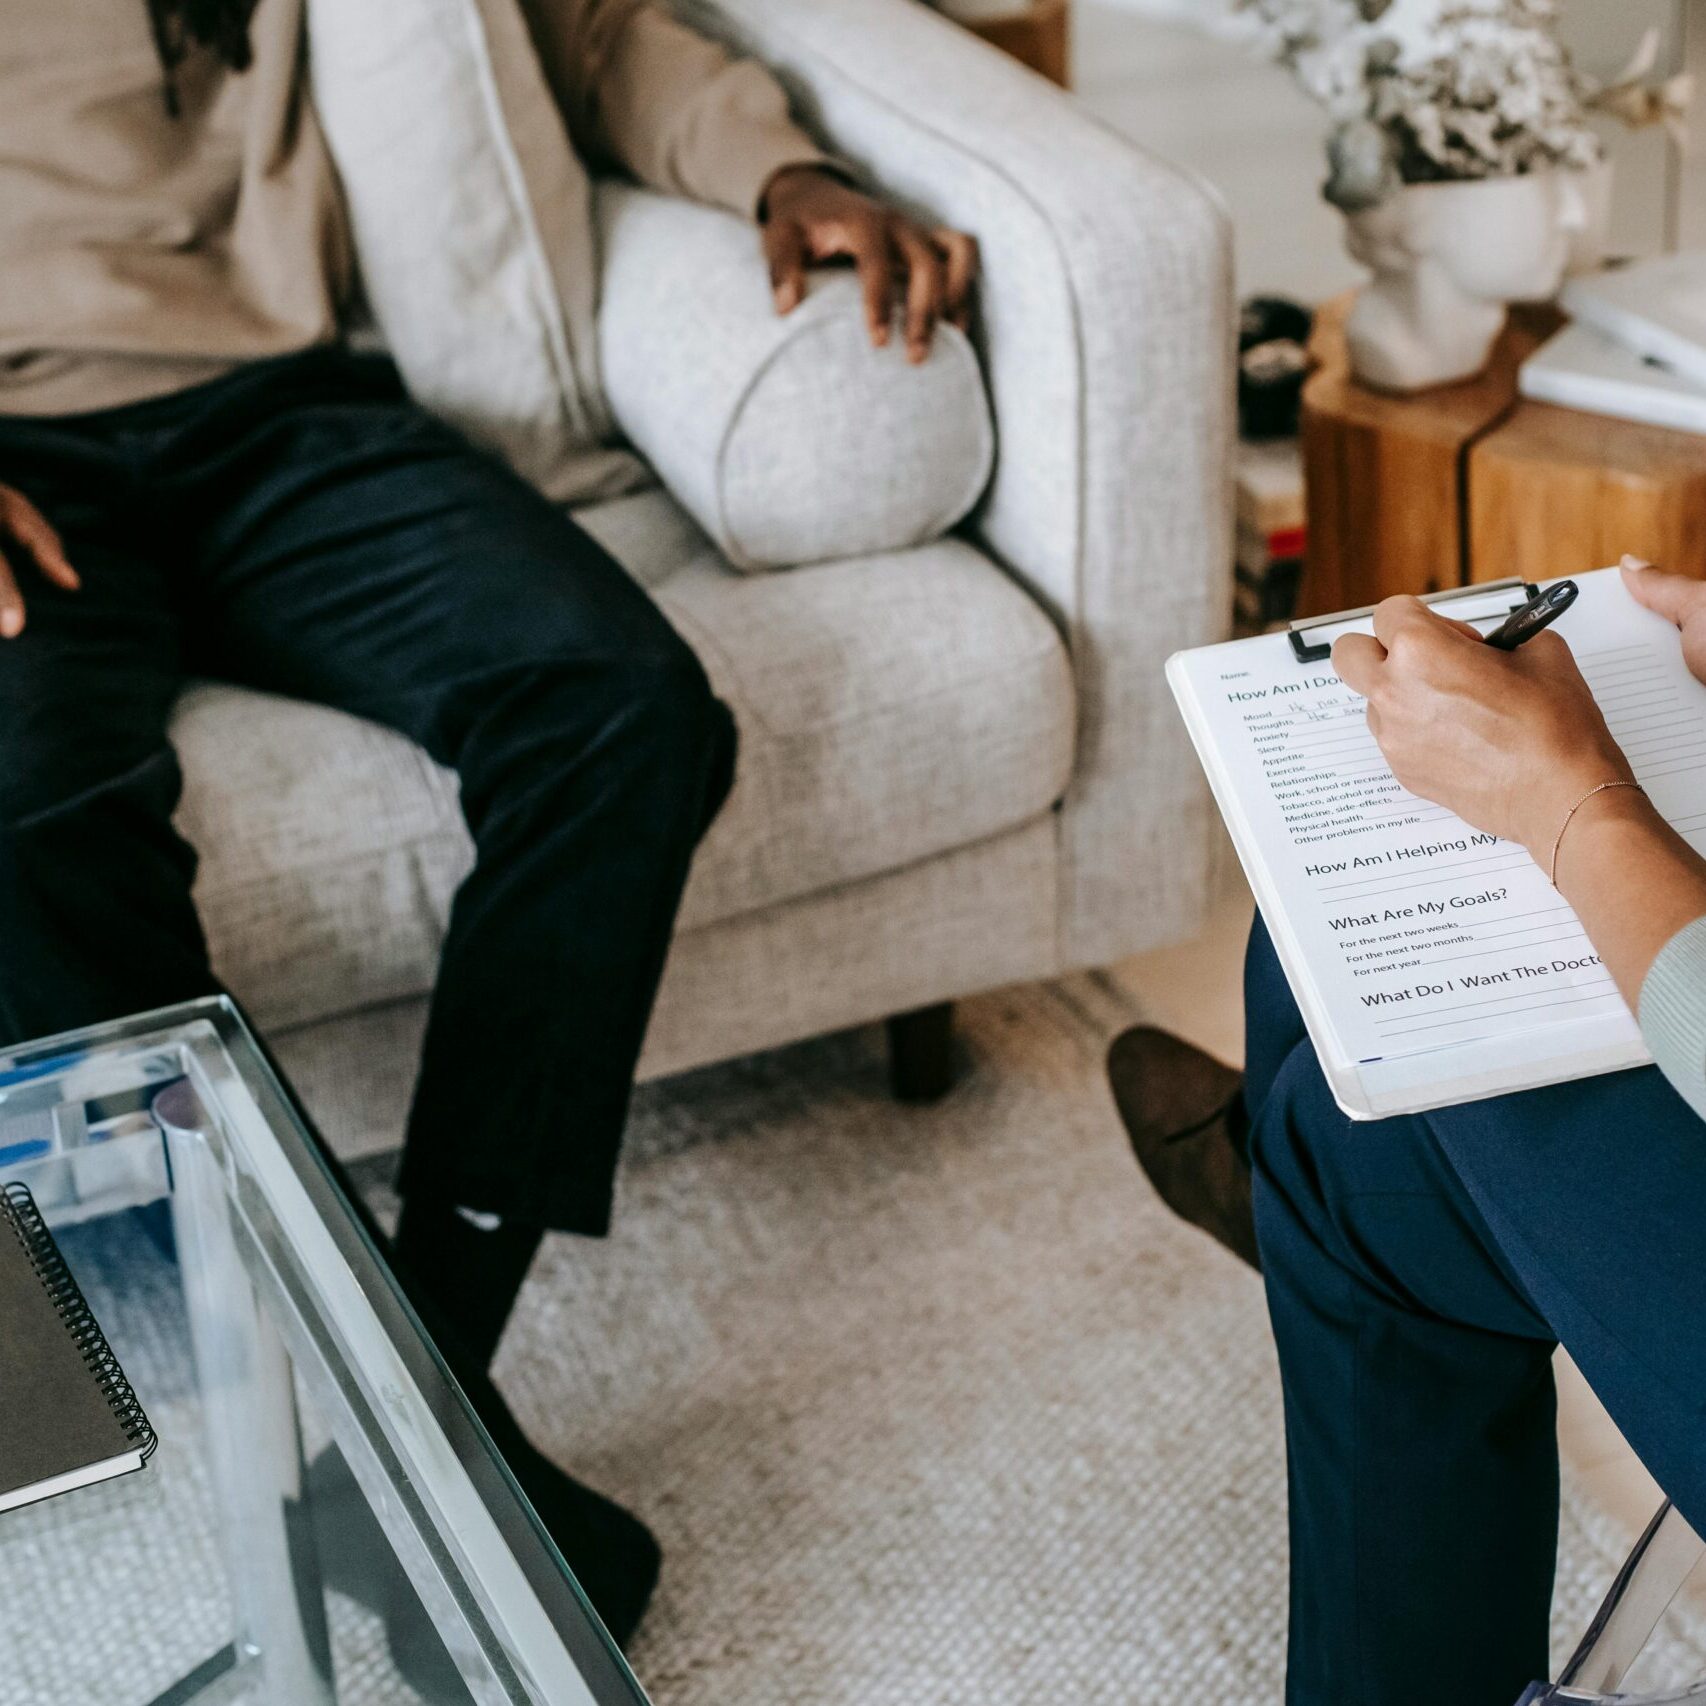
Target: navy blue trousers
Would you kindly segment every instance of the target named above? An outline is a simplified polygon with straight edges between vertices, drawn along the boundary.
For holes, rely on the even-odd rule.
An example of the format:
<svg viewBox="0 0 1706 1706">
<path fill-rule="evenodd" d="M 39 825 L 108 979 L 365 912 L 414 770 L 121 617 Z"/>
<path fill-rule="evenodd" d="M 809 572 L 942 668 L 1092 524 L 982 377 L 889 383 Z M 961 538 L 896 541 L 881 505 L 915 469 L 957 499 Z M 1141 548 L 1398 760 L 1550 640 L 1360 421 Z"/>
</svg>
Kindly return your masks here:
<svg viewBox="0 0 1706 1706">
<path fill-rule="evenodd" d="M 558 509 L 408 401 L 389 362 L 326 350 L 255 365 L 178 395 L 73 419 L 0 418 L 0 481 L 24 491 L 57 527 L 85 585 L 69 594 L 26 574 L 28 628 L 0 649 L 0 1045 L 207 994 L 217 987 L 190 894 L 196 860 L 171 823 L 181 778 L 165 729 L 185 679 L 207 676 L 330 705 L 400 730 L 457 773 L 478 861 L 453 901 L 400 1179 L 404 1191 L 585 1234 L 604 1231 L 632 1077 L 693 849 L 732 781 L 734 727 L 694 656 L 636 584 Z"/>
<path fill-rule="evenodd" d="M 1353 1123 L 1336 1108 L 1265 930 L 1258 918 L 1246 961 L 1247 1081 L 1258 1232 L 1284 1387 L 1291 1528 L 1289 1706 L 1512 1706 L 1527 1684 L 1544 1676 L 1559 1504 L 1551 1352 L 1561 1340 L 1650 1470 L 1694 1525 L 1706 1531 L 1706 1127 L 1652 1067 L 1377 1123 Z"/>
</svg>

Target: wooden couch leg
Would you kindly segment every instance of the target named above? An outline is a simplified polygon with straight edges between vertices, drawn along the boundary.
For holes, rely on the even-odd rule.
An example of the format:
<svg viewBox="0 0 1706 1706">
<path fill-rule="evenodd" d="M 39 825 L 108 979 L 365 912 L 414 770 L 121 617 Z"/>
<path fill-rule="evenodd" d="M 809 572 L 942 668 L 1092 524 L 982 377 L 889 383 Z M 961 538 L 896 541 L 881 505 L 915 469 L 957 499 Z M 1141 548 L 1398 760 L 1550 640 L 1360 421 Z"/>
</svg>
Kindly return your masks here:
<svg viewBox="0 0 1706 1706">
<path fill-rule="evenodd" d="M 909 1103 L 931 1102 L 943 1098 L 952 1086 L 954 1076 L 953 1025 L 953 1003 L 944 1003 L 890 1017 L 887 1022 L 891 1087 L 895 1099 Z"/>
</svg>

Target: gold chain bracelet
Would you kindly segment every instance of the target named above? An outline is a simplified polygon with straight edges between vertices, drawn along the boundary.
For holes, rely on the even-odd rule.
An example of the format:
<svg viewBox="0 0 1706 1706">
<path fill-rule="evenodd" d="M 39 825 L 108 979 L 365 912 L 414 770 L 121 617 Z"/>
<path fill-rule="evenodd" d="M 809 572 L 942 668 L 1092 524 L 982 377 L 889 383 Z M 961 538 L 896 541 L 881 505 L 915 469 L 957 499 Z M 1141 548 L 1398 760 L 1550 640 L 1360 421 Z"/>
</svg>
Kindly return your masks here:
<svg viewBox="0 0 1706 1706">
<path fill-rule="evenodd" d="M 1554 841 L 1549 864 L 1549 880 L 1556 889 L 1556 869 L 1558 856 L 1564 836 L 1577 811 L 1593 797 L 1610 789 L 1629 788 L 1645 793 L 1644 787 L 1636 780 L 1615 780 L 1601 783 L 1588 790 L 1569 808 Z"/>
</svg>

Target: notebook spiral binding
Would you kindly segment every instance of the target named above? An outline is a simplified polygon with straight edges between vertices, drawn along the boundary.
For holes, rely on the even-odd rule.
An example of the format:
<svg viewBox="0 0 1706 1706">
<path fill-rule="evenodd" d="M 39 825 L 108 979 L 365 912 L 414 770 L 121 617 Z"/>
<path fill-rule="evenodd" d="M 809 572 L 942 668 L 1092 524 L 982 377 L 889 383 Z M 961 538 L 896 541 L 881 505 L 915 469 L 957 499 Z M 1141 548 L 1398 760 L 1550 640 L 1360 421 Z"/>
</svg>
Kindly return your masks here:
<svg viewBox="0 0 1706 1706">
<path fill-rule="evenodd" d="M 130 1444 L 139 1448 L 144 1462 L 153 1454 L 159 1440 L 84 1296 L 63 1259 L 28 1187 L 15 1181 L 0 1188 L 5 1214 L 34 1272 L 111 1407 Z"/>
</svg>

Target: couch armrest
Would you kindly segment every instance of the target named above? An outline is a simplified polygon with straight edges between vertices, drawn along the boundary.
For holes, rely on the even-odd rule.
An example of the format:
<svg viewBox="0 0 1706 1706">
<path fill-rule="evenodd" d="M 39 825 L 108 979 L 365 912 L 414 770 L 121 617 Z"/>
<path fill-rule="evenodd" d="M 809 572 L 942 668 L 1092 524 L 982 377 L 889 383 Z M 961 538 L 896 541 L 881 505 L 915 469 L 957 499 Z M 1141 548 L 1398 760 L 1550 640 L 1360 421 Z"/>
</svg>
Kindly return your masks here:
<svg viewBox="0 0 1706 1706">
<path fill-rule="evenodd" d="M 682 0 L 688 18 L 770 63 L 790 86 L 799 115 L 888 194 L 977 235 L 985 258 L 980 327 L 999 440 L 997 476 L 971 524 L 980 541 L 1052 611 L 1070 643 L 1079 687 L 1080 731 L 1076 774 L 1061 811 L 1060 955 L 1063 966 L 1093 965 L 1194 930 L 1207 900 L 1211 805 L 1162 674 L 1172 650 L 1225 637 L 1230 605 L 1233 306 L 1228 226 L 1217 200 L 1193 179 L 1145 155 L 1077 109 L 1066 95 L 912 0 Z"/>
</svg>

